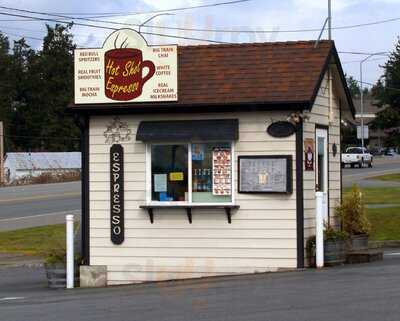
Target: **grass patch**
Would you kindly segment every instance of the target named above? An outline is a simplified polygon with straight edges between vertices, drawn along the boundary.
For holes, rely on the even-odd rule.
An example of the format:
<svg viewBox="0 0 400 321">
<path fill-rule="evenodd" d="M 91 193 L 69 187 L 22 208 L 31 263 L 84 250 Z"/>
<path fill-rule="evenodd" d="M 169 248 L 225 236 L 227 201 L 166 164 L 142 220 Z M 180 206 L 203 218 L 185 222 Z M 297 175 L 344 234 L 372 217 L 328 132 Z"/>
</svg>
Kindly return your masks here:
<svg viewBox="0 0 400 321">
<path fill-rule="evenodd" d="M 364 200 L 365 204 L 400 204 L 400 187 L 393 187 L 389 188 L 361 188 L 362 192 L 364 195 Z M 343 191 L 343 198 L 351 193 L 351 188 L 345 188 Z"/>
<path fill-rule="evenodd" d="M 361 188 L 364 198 L 365 204 L 395 204 L 395 207 L 385 208 L 367 208 L 367 215 L 372 227 L 370 234 L 370 239 L 378 241 L 387 240 L 400 240 L 400 187 L 384 188 Z M 342 191 L 344 197 L 350 194 L 352 188 L 346 188 Z"/>
<path fill-rule="evenodd" d="M 400 240 L 400 206 L 398 207 L 387 208 L 373 209 L 367 209 L 367 214 L 372 226 L 370 234 L 370 239 L 378 241 L 389 240 Z"/>
<path fill-rule="evenodd" d="M 53 249 L 57 249 L 65 244 L 65 224 L 60 224 L 58 225 L 54 225 L 24 229 L 12 231 L 0 232 L 0 252 L 11 253 L 20 253 L 35 256 L 43 256 Z"/>
<path fill-rule="evenodd" d="M 366 178 L 372 180 L 390 181 L 400 182 L 400 173 L 396 173 L 394 174 L 389 174 L 377 176 Z"/>
</svg>

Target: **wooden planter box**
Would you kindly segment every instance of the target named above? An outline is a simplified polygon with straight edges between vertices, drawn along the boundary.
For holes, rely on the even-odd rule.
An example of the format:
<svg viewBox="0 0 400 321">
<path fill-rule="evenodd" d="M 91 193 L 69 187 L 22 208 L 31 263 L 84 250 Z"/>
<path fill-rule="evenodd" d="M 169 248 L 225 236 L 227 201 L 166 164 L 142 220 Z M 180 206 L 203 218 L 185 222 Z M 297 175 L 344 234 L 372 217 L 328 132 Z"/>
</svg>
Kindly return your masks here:
<svg viewBox="0 0 400 321">
<path fill-rule="evenodd" d="M 344 264 L 346 260 L 346 248 L 345 241 L 341 240 L 337 241 L 329 241 L 329 240 L 324 242 L 324 265 L 327 266 L 332 266 Z"/>
<path fill-rule="evenodd" d="M 346 244 L 347 250 L 353 252 L 359 251 L 363 251 L 368 250 L 368 242 L 369 238 L 367 234 L 364 234 L 360 235 L 351 235 Z"/>
<path fill-rule="evenodd" d="M 324 266 L 332 266 L 344 264 L 346 260 L 346 244 L 344 240 L 340 241 L 328 241 L 324 240 Z M 308 257 L 308 263 L 309 267 L 315 268 L 316 266 L 315 248 L 313 248 L 311 252 L 311 256 Z"/>
<path fill-rule="evenodd" d="M 56 288 L 54 289 L 62 288 L 66 288 L 66 265 L 62 263 L 48 264 L 47 262 L 45 265 L 46 274 L 48 282 L 48 286 L 51 288 Z M 74 268 L 74 282 L 75 286 L 79 286 L 79 267 L 76 265 Z"/>
</svg>

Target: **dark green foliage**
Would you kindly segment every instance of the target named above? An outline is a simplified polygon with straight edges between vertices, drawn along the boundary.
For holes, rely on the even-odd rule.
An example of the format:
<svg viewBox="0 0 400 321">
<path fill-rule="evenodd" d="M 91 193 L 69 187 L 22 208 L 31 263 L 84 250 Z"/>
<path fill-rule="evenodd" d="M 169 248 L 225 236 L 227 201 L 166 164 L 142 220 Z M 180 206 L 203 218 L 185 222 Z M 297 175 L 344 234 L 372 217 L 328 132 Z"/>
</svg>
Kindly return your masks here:
<svg viewBox="0 0 400 321">
<path fill-rule="evenodd" d="M 389 139 L 385 143 L 389 146 L 400 146 L 400 39 L 399 39 L 393 51 L 390 55 L 388 60 L 383 67 L 384 69 L 384 73 L 381 80 L 379 80 L 372 90 L 373 95 L 377 102 L 377 106 L 386 108 L 379 111 L 373 124 L 374 128 L 385 129 Z"/>
<path fill-rule="evenodd" d="M 351 94 L 352 98 L 356 98 L 356 99 L 360 97 L 360 87 L 358 81 L 356 80 L 351 76 L 346 77 L 347 84 Z"/>
<path fill-rule="evenodd" d="M 54 27 L 47 26 L 47 34 L 44 39 L 42 49 L 38 51 L 32 50 L 23 38 L 15 42 L 11 51 L 8 39 L 0 34 L 0 119 L 4 121 L 5 129 L 5 142 L 6 152 L 17 151 L 73 151 L 79 149 L 79 129 L 75 126 L 72 116 L 66 113 L 66 108 L 73 99 L 73 51 L 75 47 L 70 30 L 70 26 L 55 25 Z"/>
</svg>

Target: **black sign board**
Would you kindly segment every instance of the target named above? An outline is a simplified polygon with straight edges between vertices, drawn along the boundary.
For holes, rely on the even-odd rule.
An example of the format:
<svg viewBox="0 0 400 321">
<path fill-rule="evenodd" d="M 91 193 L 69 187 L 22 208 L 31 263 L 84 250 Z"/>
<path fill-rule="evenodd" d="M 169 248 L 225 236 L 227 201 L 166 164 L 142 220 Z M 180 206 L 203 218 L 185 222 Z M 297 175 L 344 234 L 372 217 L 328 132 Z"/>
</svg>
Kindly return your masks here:
<svg viewBox="0 0 400 321">
<path fill-rule="evenodd" d="M 275 155 L 271 156 L 261 155 L 255 156 L 239 156 L 238 160 L 238 169 L 239 173 L 238 178 L 238 189 L 239 193 L 292 193 L 292 155 Z"/>
<path fill-rule="evenodd" d="M 113 144 L 110 150 L 110 171 L 111 215 L 111 241 L 115 244 L 121 244 L 124 240 L 124 176 L 123 155 L 124 157 L 123 147 L 119 144 Z"/>
<path fill-rule="evenodd" d="M 292 135 L 295 131 L 295 127 L 292 123 L 285 121 L 278 121 L 268 126 L 267 130 L 268 134 L 274 137 L 281 138 L 287 137 Z"/>
</svg>

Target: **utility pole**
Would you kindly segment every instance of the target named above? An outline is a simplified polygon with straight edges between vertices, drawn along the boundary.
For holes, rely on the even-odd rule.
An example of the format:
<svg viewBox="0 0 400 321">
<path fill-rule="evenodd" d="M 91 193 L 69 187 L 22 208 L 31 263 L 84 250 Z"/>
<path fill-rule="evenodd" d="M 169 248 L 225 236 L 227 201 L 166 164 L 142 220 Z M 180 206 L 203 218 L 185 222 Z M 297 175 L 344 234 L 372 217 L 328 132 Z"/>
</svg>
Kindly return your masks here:
<svg viewBox="0 0 400 321">
<path fill-rule="evenodd" d="M 329 93 L 329 121 L 330 123 L 333 119 L 333 88 L 332 77 L 331 66 L 329 66 L 328 73 Z M 331 0 L 328 0 L 328 37 L 329 41 L 332 41 L 332 13 Z"/>
<path fill-rule="evenodd" d="M 387 53 L 385 52 L 376 52 L 378 53 L 373 53 L 367 56 L 367 57 L 360 61 L 359 70 L 360 68 L 360 104 L 361 124 L 360 132 L 361 136 L 361 144 L 363 148 L 365 147 L 364 136 L 364 97 L 363 78 L 363 63 L 364 63 L 370 58 L 376 55 L 384 55 Z"/>
<path fill-rule="evenodd" d="M 332 17 L 331 8 L 332 10 L 331 5 L 331 0 L 328 0 L 328 39 L 331 40 L 332 38 Z"/>
<path fill-rule="evenodd" d="M 4 130 L 2 121 L 0 121 L 0 185 L 4 183 L 5 182 L 4 179 L 4 134 L 3 130 Z"/>
</svg>

